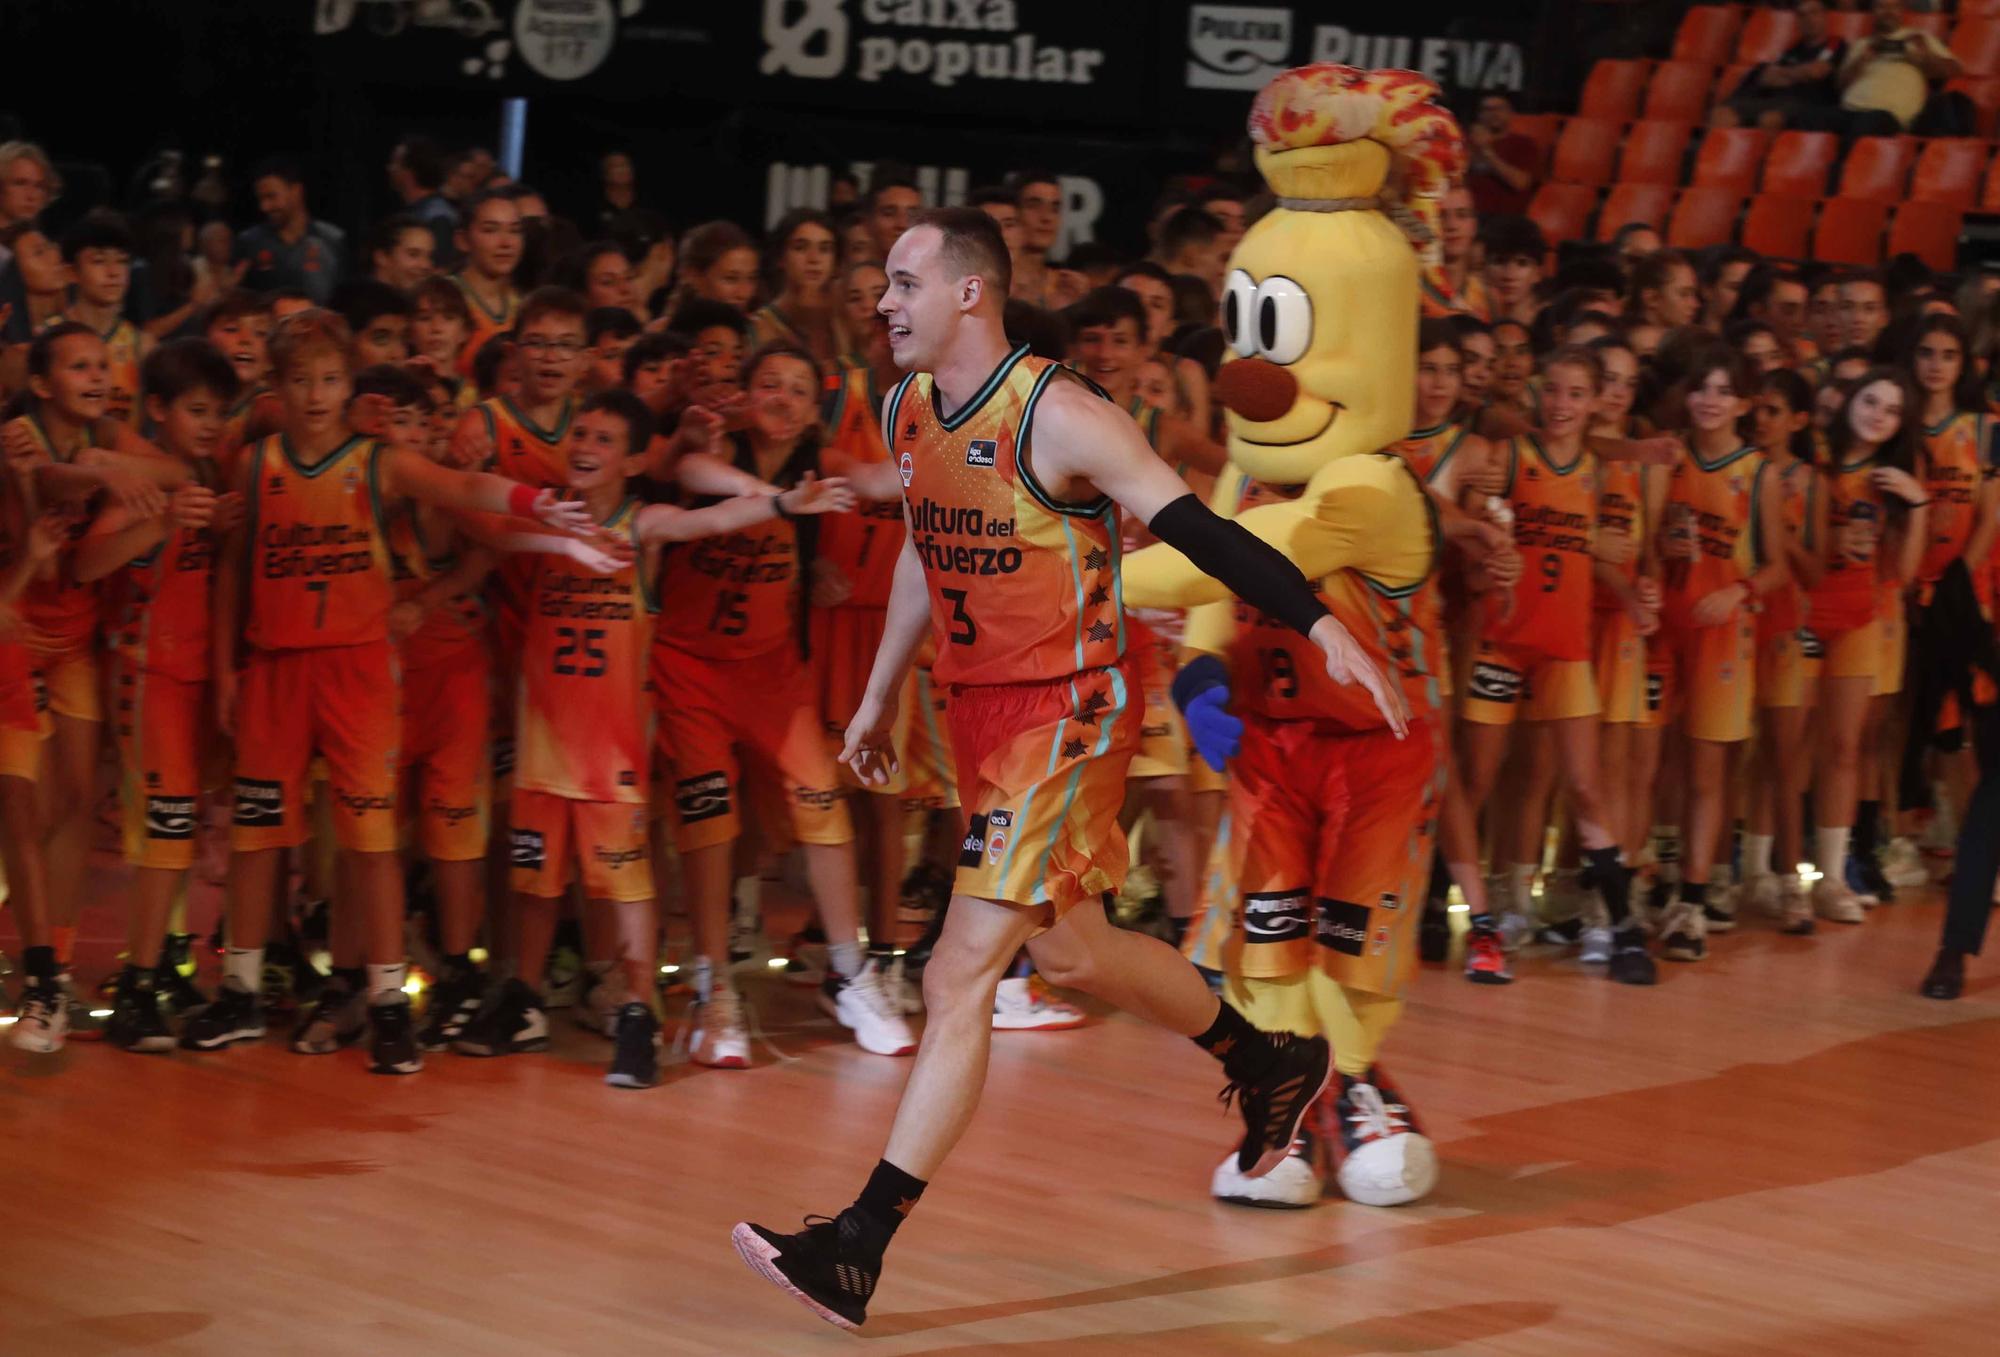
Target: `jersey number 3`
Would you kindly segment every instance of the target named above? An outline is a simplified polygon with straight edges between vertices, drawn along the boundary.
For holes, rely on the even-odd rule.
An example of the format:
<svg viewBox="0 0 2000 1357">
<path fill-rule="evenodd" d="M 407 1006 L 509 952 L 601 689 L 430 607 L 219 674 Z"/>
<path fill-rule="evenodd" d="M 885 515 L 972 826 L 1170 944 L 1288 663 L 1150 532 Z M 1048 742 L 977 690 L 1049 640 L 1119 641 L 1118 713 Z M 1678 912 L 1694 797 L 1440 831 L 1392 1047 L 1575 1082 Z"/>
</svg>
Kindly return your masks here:
<svg viewBox="0 0 2000 1357">
<path fill-rule="evenodd" d="M 949 642 L 959 645 L 973 645 L 977 637 L 977 629 L 966 608 L 967 591 L 960 589 L 940 589 L 940 595 L 951 603 Z"/>
</svg>

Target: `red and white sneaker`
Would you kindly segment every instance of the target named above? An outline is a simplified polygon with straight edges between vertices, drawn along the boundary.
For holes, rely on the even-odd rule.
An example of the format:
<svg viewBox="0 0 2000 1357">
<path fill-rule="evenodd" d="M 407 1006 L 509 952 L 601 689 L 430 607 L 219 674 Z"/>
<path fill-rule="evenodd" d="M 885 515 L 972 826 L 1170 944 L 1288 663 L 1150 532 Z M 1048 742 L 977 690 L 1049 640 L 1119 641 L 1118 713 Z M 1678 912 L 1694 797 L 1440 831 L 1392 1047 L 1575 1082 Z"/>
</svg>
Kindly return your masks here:
<svg viewBox="0 0 2000 1357">
<path fill-rule="evenodd" d="M 1511 983 L 1513 979 L 1500 933 L 1492 926 L 1476 925 L 1466 933 L 1465 958 L 1465 975 L 1467 980 L 1475 984 L 1500 985 Z"/>
<path fill-rule="evenodd" d="M 1434 1188 L 1438 1173 L 1436 1154 L 1431 1142 L 1422 1134 L 1406 1104 L 1377 1065 L 1360 1080 L 1342 1073 L 1338 1098 L 1322 1098 L 1316 1106 L 1323 1137 L 1336 1154 L 1338 1165 L 1335 1177 L 1344 1195 L 1357 1204 L 1391 1206 L 1417 1202 Z"/>
<path fill-rule="evenodd" d="M 1004 978 L 999 982 L 994 1003 L 992 1026 L 994 1030 L 1066 1030 L 1084 1025 L 1089 1020 L 1085 1013 L 1045 989 L 1034 976 Z"/>
</svg>

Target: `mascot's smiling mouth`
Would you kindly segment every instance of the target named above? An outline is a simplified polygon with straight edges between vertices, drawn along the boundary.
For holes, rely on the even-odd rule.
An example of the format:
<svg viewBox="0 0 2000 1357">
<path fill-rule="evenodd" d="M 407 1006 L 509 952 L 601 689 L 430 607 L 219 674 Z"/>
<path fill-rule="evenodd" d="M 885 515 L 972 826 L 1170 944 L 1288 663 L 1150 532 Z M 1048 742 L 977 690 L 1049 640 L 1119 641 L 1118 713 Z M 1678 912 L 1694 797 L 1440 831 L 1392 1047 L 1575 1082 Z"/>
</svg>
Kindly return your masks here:
<svg viewBox="0 0 2000 1357">
<path fill-rule="evenodd" d="M 1280 441 L 1268 441 L 1256 439 L 1243 434 L 1232 433 L 1231 437 L 1251 446 L 1262 447 L 1292 447 L 1309 443 L 1321 437 L 1329 430 L 1345 407 L 1338 403 L 1329 403 L 1330 407 L 1328 418 L 1319 429 L 1310 434 L 1296 439 Z"/>
</svg>

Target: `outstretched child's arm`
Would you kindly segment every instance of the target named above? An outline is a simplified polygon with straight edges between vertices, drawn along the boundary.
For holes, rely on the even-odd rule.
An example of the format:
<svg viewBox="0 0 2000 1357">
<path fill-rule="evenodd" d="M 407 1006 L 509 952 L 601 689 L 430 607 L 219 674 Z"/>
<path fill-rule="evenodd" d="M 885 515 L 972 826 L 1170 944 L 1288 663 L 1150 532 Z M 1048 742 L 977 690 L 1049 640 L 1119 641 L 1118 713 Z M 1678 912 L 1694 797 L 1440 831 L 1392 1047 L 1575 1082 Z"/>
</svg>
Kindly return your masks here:
<svg viewBox="0 0 2000 1357">
<path fill-rule="evenodd" d="M 435 465 L 418 453 L 384 448 L 380 454 L 380 481 L 385 492 L 454 510 L 531 518 L 557 530 L 584 533 L 595 526 L 587 510 L 579 502 L 560 500 L 553 490 L 535 488 L 491 473 L 455 471 Z"/>
<path fill-rule="evenodd" d="M 718 504 L 690 510 L 666 505 L 649 505 L 638 515 L 637 530 L 640 541 L 648 545 L 715 536 L 779 518 L 846 510 L 855 504 L 854 493 L 844 480 L 837 478 L 821 481 L 809 475 L 794 488 L 776 495 L 759 494 L 743 495 Z"/>
</svg>

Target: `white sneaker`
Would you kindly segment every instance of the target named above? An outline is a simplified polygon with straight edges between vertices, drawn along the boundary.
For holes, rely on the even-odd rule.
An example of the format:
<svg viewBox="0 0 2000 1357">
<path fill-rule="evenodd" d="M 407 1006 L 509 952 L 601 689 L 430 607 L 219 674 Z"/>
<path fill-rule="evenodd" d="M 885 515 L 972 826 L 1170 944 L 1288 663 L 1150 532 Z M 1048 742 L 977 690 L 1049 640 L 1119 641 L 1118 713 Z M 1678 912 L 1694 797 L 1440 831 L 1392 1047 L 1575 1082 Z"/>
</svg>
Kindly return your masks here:
<svg viewBox="0 0 2000 1357">
<path fill-rule="evenodd" d="M 1035 983 L 1034 976 L 1002 978 L 996 991 L 992 1022 L 993 1030 L 1064 1030 L 1079 1027 L 1087 1022 L 1087 1015 Z"/>
<path fill-rule="evenodd" d="M 1260 1178 L 1247 1178 L 1236 1167 L 1237 1154 L 1233 1149 L 1217 1167 L 1212 1175 L 1211 1192 L 1216 1199 L 1240 1205 L 1279 1209 L 1302 1209 L 1316 1204 L 1322 1198 L 1324 1183 L 1315 1164 L 1316 1151 L 1310 1139 L 1303 1135 L 1294 1141 L 1291 1152 L 1272 1172 Z"/>
<path fill-rule="evenodd" d="M 31 980 L 22 990 L 10 1043 L 18 1050 L 39 1054 L 50 1054 L 62 1050 L 69 1027 L 69 1005 L 67 993 L 54 981 L 35 982 Z"/>
<path fill-rule="evenodd" d="M 1862 900 L 1841 881 L 1831 876 L 1823 876 L 1811 887 L 1811 911 L 1819 917 L 1833 922 L 1859 924 L 1865 921 L 1866 915 Z"/>
<path fill-rule="evenodd" d="M 1660 954 L 1665 959 L 1690 962 L 1703 960 L 1707 954 L 1706 937 L 1708 926 L 1703 907 L 1684 900 L 1670 906 L 1662 921 L 1660 931 Z"/>
<path fill-rule="evenodd" d="M 1500 915 L 1498 922 L 1498 930 L 1504 951 L 1514 952 L 1534 938 L 1537 928 L 1536 920 L 1530 914 L 1514 911 L 1508 911 Z"/>
<path fill-rule="evenodd" d="M 1735 927 L 1739 888 L 1733 884 L 1720 886 L 1711 884 L 1708 901 L 1704 905 L 1702 911 L 1708 933 L 1719 933 L 1731 931 Z"/>
<path fill-rule="evenodd" d="M 1781 932 L 1795 936 L 1809 935 L 1815 932 L 1812 902 L 1803 885 L 1795 875 L 1788 874 L 1781 880 L 1779 914 Z"/>
<path fill-rule="evenodd" d="M 1418 1201 L 1435 1187 L 1438 1174 L 1436 1152 L 1429 1139 L 1411 1128 L 1403 1105 L 1386 1102 L 1374 1085 L 1356 1083 L 1343 1101 L 1348 1108 L 1347 1148 L 1335 1178 L 1348 1200 L 1370 1206 L 1395 1206 Z"/>
<path fill-rule="evenodd" d="M 1883 854 L 1881 868 L 1884 878 L 1898 890 L 1922 888 L 1930 883 L 1930 876 L 1921 852 L 1915 843 L 1907 837 L 1898 837 L 1892 840 Z"/>
<path fill-rule="evenodd" d="M 1608 926 L 1592 926 L 1584 929 L 1580 937 L 1579 961 L 1585 964 L 1605 964 L 1609 962 L 1613 949 L 1613 933 Z"/>
<path fill-rule="evenodd" d="M 694 1004 L 687 1018 L 693 1029 L 688 1051 L 695 1062 L 709 1067 L 737 1069 L 748 1068 L 750 1064 L 749 1041 L 744 1020 L 740 996 L 727 985 L 717 984 L 708 1002 Z"/>
<path fill-rule="evenodd" d="M 906 956 L 900 954 L 893 957 L 883 977 L 883 985 L 904 1016 L 920 1016 L 924 1011 L 921 977 L 910 972 Z"/>
<path fill-rule="evenodd" d="M 854 1033 L 857 1044 L 870 1053 L 893 1056 L 913 1054 L 917 1045 L 898 1002 L 884 987 L 882 977 L 871 958 L 854 977 L 844 979 L 829 973 L 819 992 L 819 1005 L 842 1025 Z"/>
<path fill-rule="evenodd" d="M 1783 911 L 1783 894 L 1779 875 L 1767 872 L 1754 875 L 1743 886 L 1744 897 L 1749 908 L 1764 917 L 1781 918 Z"/>
</svg>

